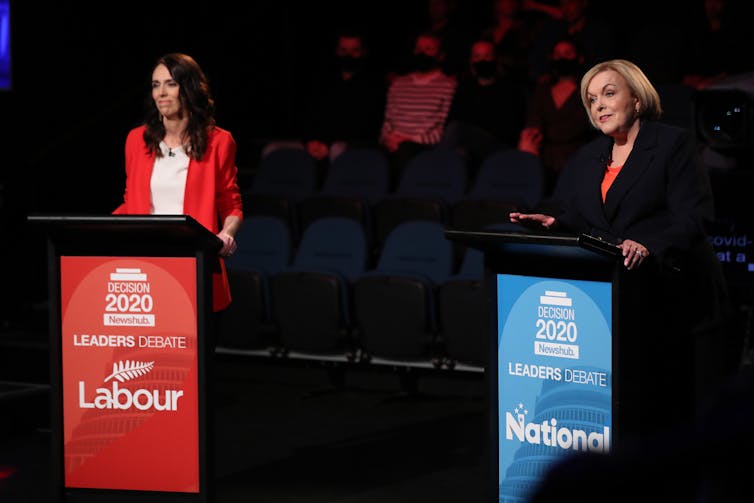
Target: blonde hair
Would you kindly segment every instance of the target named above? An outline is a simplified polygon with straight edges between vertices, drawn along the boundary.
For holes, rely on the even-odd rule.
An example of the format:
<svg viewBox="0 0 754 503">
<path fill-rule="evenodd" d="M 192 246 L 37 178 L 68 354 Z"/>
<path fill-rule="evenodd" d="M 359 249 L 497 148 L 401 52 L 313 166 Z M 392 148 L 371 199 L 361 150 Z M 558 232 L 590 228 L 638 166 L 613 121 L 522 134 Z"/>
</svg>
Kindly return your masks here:
<svg viewBox="0 0 754 503">
<path fill-rule="evenodd" d="M 596 64 L 583 75 L 580 88 L 582 103 L 593 126 L 597 127 L 592 118 L 590 111 L 590 102 L 587 90 L 589 84 L 596 75 L 605 71 L 612 70 L 621 75 L 629 87 L 633 96 L 637 98 L 639 102 L 638 117 L 653 120 L 659 119 L 662 114 L 661 100 L 658 92 L 640 68 L 632 62 L 622 59 L 613 59 Z"/>
</svg>

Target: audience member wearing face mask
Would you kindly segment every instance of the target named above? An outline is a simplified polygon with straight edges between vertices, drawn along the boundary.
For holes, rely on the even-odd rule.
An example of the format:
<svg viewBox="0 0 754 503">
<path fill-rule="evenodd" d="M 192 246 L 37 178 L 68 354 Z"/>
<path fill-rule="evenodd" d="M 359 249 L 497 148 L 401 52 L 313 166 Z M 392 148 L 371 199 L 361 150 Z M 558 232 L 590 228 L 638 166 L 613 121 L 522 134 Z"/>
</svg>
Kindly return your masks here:
<svg viewBox="0 0 754 503">
<path fill-rule="evenodd" d="M 596 132 L 582 111 L 582 106 L 579 94 L 579 84 L 583 71 L 583 56 L 578 45 L 573 39 L 566 37 L 555 42 L 550 52 L 548 60 L 548 71 L 542 75 L 534 89 L 528 107 L 525 127 L 521 132 L 518 146 L 520 150 L 530 152 L 541 157 L 546 172 L 546 192 L 551 192 L 563 166 L 570 156 L 580 147 L 596 136 Z"/>
<path fill-rule="evenodd" d="M 515 148 L 525 118 L 525 89 L 515 77 L 506 72 L 499 62 L 494 44 L 491 40 L 481 39 L 473 43 L 469 52 L 466 72 L 459 77 L 459 82 L 449 114 L 443 143 L 449 147 L 458 149 L 465 153 L 470 161 L 472 179 L 477 169 L 486 156 L 505 147 Z"/>
<path fill-rule="evenodd" d="M 444 54 L 440 38 L 432 33 L 422 33 L 416 37 L 412 59 L 412 70 L 393 79 L 388 90 L 380 138 L 380 142 L 386 151 L 391 161 L 391 181 L 394 187 L 398 182 L 406 162 L 420 151 L 437 145 L 443 134 L 446 125 L 447 117 L 457 85 L 456 79 L 444 73 L 442 66 Z"/>
<path fill-rule="evenodd" d="M 303 113 L 302 121 L 303 139 L 308 152 L 319 162 L 323 174 L 329 162 L 346 149 L 354 147 L 376 147 L 382 119 L 386 89 L 384 76 L 375 71 L 369 58 L 364 35 L 357 31 L 343 29 L 338 34 L 331 65 L 327 66 L 317 78 L 301 109 Z"/>
</svg>

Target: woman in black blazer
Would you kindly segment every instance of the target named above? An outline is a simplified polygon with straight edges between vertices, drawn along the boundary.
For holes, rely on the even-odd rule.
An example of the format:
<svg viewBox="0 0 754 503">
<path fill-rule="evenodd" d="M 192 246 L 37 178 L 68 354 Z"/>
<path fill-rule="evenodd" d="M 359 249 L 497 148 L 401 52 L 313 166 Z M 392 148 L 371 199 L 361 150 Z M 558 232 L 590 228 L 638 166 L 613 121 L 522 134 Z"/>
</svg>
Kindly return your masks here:
<svg viewBox="0 0 754 503">
<path fill-rule="evenodd" d="M 634 63 L 619 59 L 599 63 L 586 72 L 581 81 L 581 98 L 590 120 L 603 135 L 581 148 L 564 167 L 553 196 L 559 210 L 546 213 L 509 213 L 510 220 L 537 227 L 590 234 L 618 245 L 627 271 L 620 277 L 620 296 L 631 308 L 622 310 L 618 395 L 621 401 L 622 433 L 643 438 L 648 433 L 672 429 L 680 422 L 693 421 L 701 389 L 715 390 L 711 379 L 731 370 L 724 359 L 727 344 L 724 325 L 730 318 L 726 286 L 721 267 L 705 232 L 714 215 L 713 195 L 707 171 L 700 160 L 692 135 L 686 130 L 658 122 L 662 112 L 659 94 L 644 74 Z M 701 347 L 707 360 L 695 363 Z"/>
</svg>

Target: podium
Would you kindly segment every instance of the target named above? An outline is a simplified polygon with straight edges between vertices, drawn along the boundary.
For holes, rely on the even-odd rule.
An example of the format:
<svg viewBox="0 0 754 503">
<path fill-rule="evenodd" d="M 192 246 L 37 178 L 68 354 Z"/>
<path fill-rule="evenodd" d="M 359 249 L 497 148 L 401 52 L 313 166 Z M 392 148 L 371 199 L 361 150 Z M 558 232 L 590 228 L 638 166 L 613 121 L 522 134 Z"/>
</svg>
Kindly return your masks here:
<svg viewBox="0 0 754 503">
<path fill-rule="evenodd" d="M 212 425 L 208 386 L 211 362 L 212 271 L 219 266 L 217 254 L 223 243 L 194 219 L 183 215 L 30 215 L 27 222 L 40 226 L 46 234 L 49 273 L 52 455 L 52 500 L 64 502 L 207 502 L 212 500 Z"/>
<path fill-rule="evenodd" d="M 608 453 L 620 439 L 621 423 L 620 346 L 619 319 L 621 304 L 619 287 L 622 265 L 615 250 L 595 246 L 583 236 L 549 233 L 448 230 L 445 235 L 449 240 L 484 251 L 485 274 L 484 278 L 489 316 L 489 359 L 487 365 L 490 436 L 490 502 L 526 501 L 550 464 L 573 452 L 582 451 Z"/>
</svg>

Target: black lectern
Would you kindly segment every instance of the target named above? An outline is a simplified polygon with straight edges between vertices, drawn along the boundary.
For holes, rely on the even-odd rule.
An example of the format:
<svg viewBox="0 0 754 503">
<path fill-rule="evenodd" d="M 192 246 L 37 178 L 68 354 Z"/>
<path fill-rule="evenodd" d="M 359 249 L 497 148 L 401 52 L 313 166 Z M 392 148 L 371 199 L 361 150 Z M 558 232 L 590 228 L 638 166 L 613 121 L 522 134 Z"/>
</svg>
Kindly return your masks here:
<svg viewBox="0 0 754 503">
<path fill-rule="evenodd" d="M 52 404 L 52 431 L 53 500 L 69 502 L 207 502 L 212 500 L 212 430 L 208 388 L 211 358 L 212 271 L 218 266 L 217 254 L 222 242 L 193 218 L 182 215 L 35 215 L 27 217 L 30 223 L 40 225 L 46 233 L 48 246 Z"/>
<path fill-rule="evenodd" d="M 526 501 L 546 470 L 547 465 L 573 452 L 583 451 L 608 453 L 619 438 L 620 425 L 619 346 L 619 256 L 613 247 L 591 237 L 550 233 L 481 231 L 473 232 L 449 229 L 445 237 L 463 245 L 483 250 L 485 259 L 485 280 L 490 317 L 489 360 L 486 367 L 489 380 L 491 477 L 490 501 Z"/>
</svg>

